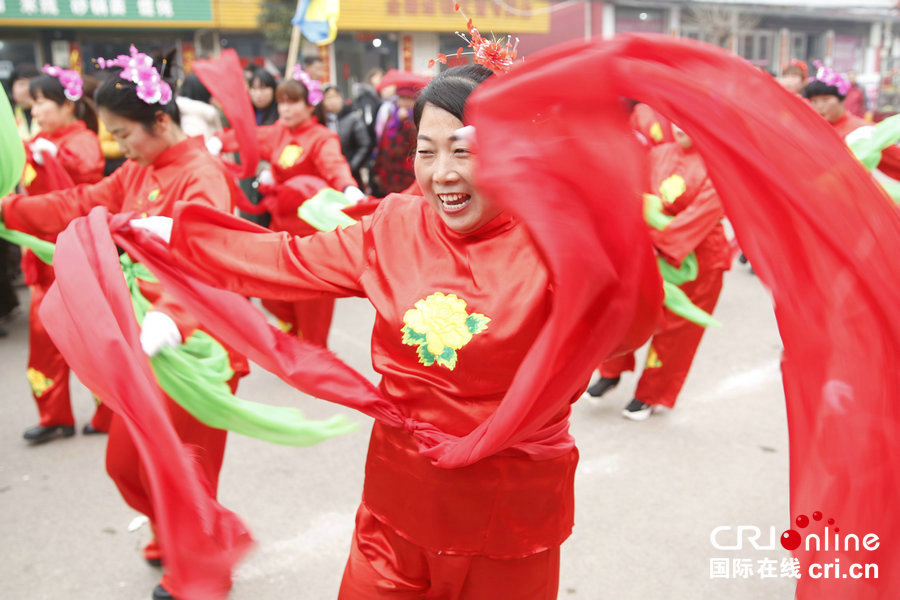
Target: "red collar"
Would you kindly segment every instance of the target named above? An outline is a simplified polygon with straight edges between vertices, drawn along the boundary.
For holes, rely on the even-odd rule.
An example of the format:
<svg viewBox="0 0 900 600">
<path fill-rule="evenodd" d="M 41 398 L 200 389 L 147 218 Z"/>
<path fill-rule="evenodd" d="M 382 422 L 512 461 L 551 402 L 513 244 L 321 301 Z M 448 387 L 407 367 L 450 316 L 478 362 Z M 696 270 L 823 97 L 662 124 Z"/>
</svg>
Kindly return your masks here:
<svg viewBox="0 0 900 600">
<path fill-rule="evenodd" d="M 182 160 L 185 155 L 200 151 L 204 144 L 204 140 L 201 135 L 196 137 L 189 137 L 177 143 L 163 151 L 152 163 L 154 169 L 162 168 Z"/>
</svg>

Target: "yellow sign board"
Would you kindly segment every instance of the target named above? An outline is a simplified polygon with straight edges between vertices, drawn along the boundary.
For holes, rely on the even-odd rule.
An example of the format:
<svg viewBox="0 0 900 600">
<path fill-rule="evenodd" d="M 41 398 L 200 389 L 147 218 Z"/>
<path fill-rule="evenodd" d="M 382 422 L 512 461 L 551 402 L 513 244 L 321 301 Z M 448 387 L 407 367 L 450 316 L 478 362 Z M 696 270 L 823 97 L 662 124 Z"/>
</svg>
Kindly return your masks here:
<svg viewBox="0 0 900 600">
<path fill-rule="evenodd" d="M 462 16 L 454 10 L 454 0 L 342 0 L 338 22 L 338 31 L 415 31 L 444 32 L 465 31 L 466 23 Z M 458 3 L 463 12 L 471 19 L 482 34 L 488 36 L 492 32 L 498 35 L 528 33 L 545 33 L 549 31 L 550 18 L 548 0 L 463 0 Z"/>
</svg>

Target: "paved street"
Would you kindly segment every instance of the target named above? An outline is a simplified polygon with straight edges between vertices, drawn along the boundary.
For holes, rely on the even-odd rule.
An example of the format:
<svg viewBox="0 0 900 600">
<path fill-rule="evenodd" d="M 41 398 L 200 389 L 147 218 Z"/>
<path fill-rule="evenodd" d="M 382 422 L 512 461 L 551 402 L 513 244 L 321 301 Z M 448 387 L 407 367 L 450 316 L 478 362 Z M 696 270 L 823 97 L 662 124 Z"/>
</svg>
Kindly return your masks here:
<svg viewBox="0 0 900 600">
<path fill-rule="evenodd" d="M 718 550 L 711 545 L 710 532 L 718 526 L 732 527 L 721 534 L 721 545 L 734 543 L 733 530 L 744 524 L 762 529 L 760 544 L 768 544 L 770 526 L 779 534 L 788 526 L 788 450 L 784 403 L 778 364 L 781 347 L 768 294 L 745 266 L 737 265 L 727 278 L 716 316 L 725 326 L 708 331 L 675 411 L 655 415 L 643 424 L 627 421 L 619 415 L 635 386 L 632 373 L 597 406 L 583 400 L 576 403 L 571 425 L 582 455 L 577 474 L 575 532 L 563 547 L 559 599 L 614 600 L 792 599 L 795 580 L 757 571 L 761 561 L 787 558 L 785 550 Z M 0 531 L 3 559 L 0 563 L 0 598 L 15 600 L 148 600 L 160 573 L 142 560 L 141 549 L 150 537 L 147 525 L 128 531 L 137 514 L 125 506 L 104 470 L 105 436 L 77 436 L 31 448 L 21 439 L 22 430 L 38 421 L 25 376 L 27 327 L 25 311 L 9 324 L 10 336 L 0 340 L 0 375 L 3 418 L 0 422 Z M 230 435 L 220 486 L 220 500 L 245 519 L 258 544 L 236 572 L 232 600 L 315 600 L 336 598 L 360 493 L 370 420 L 348 410 L 305 397 L 256 367 L 239 389 L 241 396 L 254 401 L 298 406 L 312 419 L 343 412 L 360 425 L 359 431 L 310 448 L 288 448 Z M 368 351 L 372 312 L 365 300 L 339 300 L 330 345 L 345 361 L 373 378 Z M 753 565 L 753 576 L 710 578 L 712 559 L 738 559 Z M 75 382 L 74 401 L 79 430 L 93 412 L 92 398 Z"/>
</svg>

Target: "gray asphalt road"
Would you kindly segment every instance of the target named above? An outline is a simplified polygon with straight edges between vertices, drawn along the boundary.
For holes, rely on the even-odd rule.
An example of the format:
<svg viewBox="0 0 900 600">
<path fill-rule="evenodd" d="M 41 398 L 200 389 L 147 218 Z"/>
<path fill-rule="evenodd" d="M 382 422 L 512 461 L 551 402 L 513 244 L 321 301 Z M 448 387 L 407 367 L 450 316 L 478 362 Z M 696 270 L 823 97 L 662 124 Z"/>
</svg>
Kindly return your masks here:
<svg viewBox="0 0 900 600">
<path fill-rule="evenodd" d="M 715 527 L 728 527 L 717 540 L 724 546 L 739 525 L 759 526 L 767 543 L 770 526 L 780 532 L 788 526 L 788 450 L 784 403 L 778 364 L 781 348 L 769 298 L 756 278 L 739 265 L 728 275 L 716 315 L 725 327 L 708 331 L 676 409 L 639 424 L 619 416 L 636 383 L 631 373 L 597 406 L 582 400 L 575 405 L 572 421 L 582 458 L 577 472 L 576 531 L 563 547 L 560 599 L 615 600 L 790 599 L 795 581 L 758 567 L 788 557 L 783 549 L 716 550 L 709 538 Z M 3 559 L 0 563 L 0 599 L 147 600 L 161 573 L 142 562 L 141 549 L 150 537 L 147 525 L 128 531 L 136 514 L 125 506 L 104 470 L 105 436 L 78 436 L 31 448 L 21 438 L 22 430 L 38 421 L 25 376 L 27 326 L 23 314 L 8 326 L 11 336 L 0 340 L 0 375 L 3 418 L 0 422 L 0 529 Z M 354 514 L 359 499 L 370 420 L 348 410 L 304 397 L 258 368 L 241 383 L 240 395 L 254 401 L 298 406 L 312 419 L 343 412 L 360 425 L 358 432 L 309 448 L 286 448 L 231 435 L 220 484 L 220 501 L 244 517 L 258 544 L 236 572 L 232 600 L 335 599 L 348 549 Z M 373 313 L 365 301 L 339 300 L 330 346 L 345 360 L 374 379 L 367 350 Z M 76 382 L 74 400 L 79 429 L 92 413 L 91 396 Z M 734 577 L 734 560 L 753 569 L 750 576 Z M 728 577 L 711 577 L 711 563 L 720 569 L 723 562 L 729 565 Z"/>
</svg>

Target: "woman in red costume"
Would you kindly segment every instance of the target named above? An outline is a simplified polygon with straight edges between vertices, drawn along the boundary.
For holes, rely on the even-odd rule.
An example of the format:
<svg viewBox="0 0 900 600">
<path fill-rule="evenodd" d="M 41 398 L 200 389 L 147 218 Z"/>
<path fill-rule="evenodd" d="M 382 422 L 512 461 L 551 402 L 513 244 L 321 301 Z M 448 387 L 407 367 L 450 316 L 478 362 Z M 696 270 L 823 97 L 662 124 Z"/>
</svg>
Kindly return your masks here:
<svg viewBox="0 0 900 600">
<path fill-rule="evenodd" d="M 22 181 L 27 193 L 33 195 L 69 188 L 77 184 L 99 182 L 103 176 L 104 161 L 97 133 L 97 116 L 83 93 L 81 77 L 74 71 L 45 65 L 44 73 L 30 81 L 30 93 L 34 100 L 32 115 L 41 130 L 26 146 L 27 161 Z M 29 250 L 23 252 L 22 267 L 26 282 L 30 287 L 28 378 L 40 417 L 39 424 L 26 430 L 23 437 L 31 443 L 42 443 L 60 436 L 68 437 L 74 434 L 74 417 L 71 406 L 68 365 L 53 343 L 38 317 L 38 310 L 47 291 L 54 280 L 53 267 L 42 262 Z M 111 413 L 99 404 L 91 423 L 85 425 L 85 433 L 108 430 Z M 42 236 L 49 241 L 55 241 L 55 233 Z"/>
<path fill-rule="evenodd" d="M 317 231 L 299 219 L 297 212 L 299 205 L 322 187 L 330 187 L 344 192 L 351 201 L 358 201 L 364 198 L 342 153 L 338 136 L 313 117 L 315 107 L 321 99 L 320 84 L 301 70 L 295 69 L 294 78 L 280 83 L 276 89 L 279 119 L 272 125 L 260 126 L 256 131 L 261 158 L 271 164 L 258 175 L 260 191 L 273 199 L 265 203 L 272 217 L 269 227 L 276 231 L 286 231 L 295 235 L 307 235 Z M 263 297 L 262 304 L 279 319 L 287 330 L 309 341 L 322 346 L 326 345 L 334 308 L 334 299 L 312 299 L 296 302 L 285 302 Z M 236 135 L 231 131 L 219 136 L 223 144 L 222 149 L 227 152 L 238 151 Z M 323 183 L 309 186 L 310 176 L 320 179 Z M 210 150 L 218 150 L 215 144 Z"/>
<path fill-rule="evenodd" d="M 301 238 L 266 231 L 222 214 L 210 222 L 208 213 L 185 206 L 175 219 L 171 245 L 178 265 L 217 285 L 246 295 L 294 300 L 320 295 L 368 297 L 377 311 L 372 338 L 373 365 L 382 376 L 380 391 L 410 422 L 427 422 L 451 436 L 464 436 L 477 428 L 495 412 L 550 314 L 553 295 L 548 269 L 522 223 L 483 197 L 474 184 L 475 149 L 463 125 L 463 110 L 470 93 L 492 73 L 480 65 L 451 68 L 435 78 L 416 101 L 414 115 L 418 133 L 415 174 L 424 196 L 387 196 L 373 215 L 343 230 Z M 371 436 L 362 502 L 339 596 L 343 600 L 387 598 L 503 598 L 556 599 L 558 586 L 560 547 L 573 525 L 573 483 L 578 454 L 568 431 L 569 403 L 577 398 L 578 391 L 547 414 L 540 440 L 445 469 L 420 452 L 412 425 L 394 428 L 376 420 Z M 189 264 L 204 264 L 203 274 Z"/>
<path fill-rule="evenodd" d="M 724 271 L 730 269 L 731 251 L 721 223 L 724 213 L 718 195 L 709 178 L 702 158 L 685 132 L 672 126 L 675 142 L 659 145 L 650 150 L 651 188 L 663 202 L 663 213 L 674 218 L 661 230 L 650 229 L 651 238 L 659 253 L 670 263 L 678 267 L 692 251 L 697 256 L 697 278 L 680 286 L 694 305 L 711 314 L 721 292 Z M 653 336 L 645 366 L 633 398 L 623 411 L 623 416 L 632 420 L 645 420 L 660 406 L 672 409 L 684 383 L 705 328 L 667 310 L 663 328 Z M 601 378 L 586 390 L 591 397 L 600 397 L 619 383 L 621 372 L 635 369 L 634 354 L 627 354 L 604 362 L 600 368 Z"/>
<path fill-rule="evenodd" d="M 7 227 L 37 235 L 52 235 L 61 232 L 73 219 L 87 214 L 95 206 L 106 206 L 111 213 L 136 212 L 144 216 L 170 216 L 176 201 L 202 204 L 229 212 L 234 208 L 234 183 L 221 162 L 208 153 L 201 138 L 188 138 L 180 128 L 178 110 L 168 83 L 161 81 L 151 61 L 132 46 L 130 55 L 109 61 L 97 60 L 100 65 L 125 67 L 119 73 L 106 79 L 95 94 L 99 115 L 129 160 L 100 183 L 79 186 L 70 190 L 34 196 L 12 195 L 3 200 L 0 215 Z M 154 502 L 138 453 L 121 417 L 114 415 L 110 426 L 106 460 L 107 470 L 128 505 L 146 515 L 154 524 Z M 140 280 L 141 291 L 153 306 L 142 324 L 141 343 L 147 353 L 153 356 L 164 347 L 177 345 L 187 338 L 197 325 L 182 308 L 164 293 L 159 284 Z M 183 443 L 193 448 L 199 471 L 204 474 L 210 495 L 215 495 L 226 442 L 226 431 L 204 426 L 168 397 L 166 409 Z M 235 391 L 239 378 L 249 372 L 246 359 L 231 353 L 231 366 L 235 374 L 228 384 Z M 159 564 L 165 558 L 154 539 L 144 550 L 144 557 L 152 564 Z M 153 592 L 154 599 L 172 598 L 165 589 L 165 574 L 162 582 Z M 127 65 L 135 61 L 140 67 Z"/>
<path fill-rule="evenodd" d="M 872 124 L 848 111 L 845 103 L 847 95 L 853 86 L 846 77 L 819 63 L 816 75 L 804 88 L 802 92 L 803 96 L 808 99 L 815 111 L 831 124 L 842 139 L 849 144 L 858 139 L 870 136 L 874 128 Z M 900 146 L 894 145 L 883 149 L 881 161 L 872 172 L 876 179 L 887 177 L 895 181 L 900 181 Z"/>
</svg>

